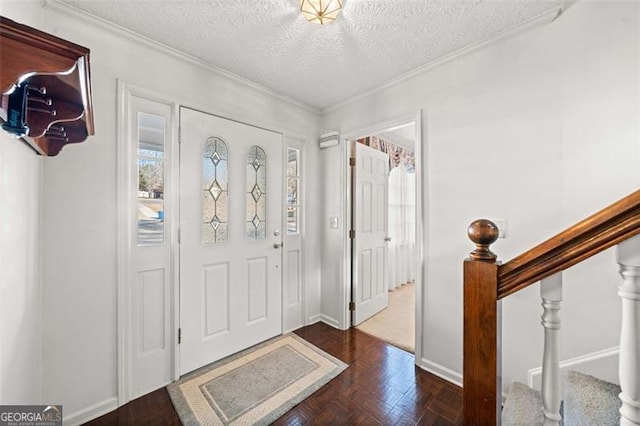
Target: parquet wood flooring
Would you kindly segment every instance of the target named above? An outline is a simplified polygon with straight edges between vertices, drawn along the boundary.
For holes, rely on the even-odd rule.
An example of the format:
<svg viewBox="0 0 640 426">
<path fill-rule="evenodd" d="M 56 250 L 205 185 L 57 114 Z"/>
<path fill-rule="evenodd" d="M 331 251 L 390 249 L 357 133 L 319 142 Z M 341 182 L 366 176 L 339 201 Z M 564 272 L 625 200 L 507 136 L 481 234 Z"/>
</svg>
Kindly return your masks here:
<svg viewBox="0 0 640 426">
<path fill-rule="evenodd" d="M 350 365 L 345 371 L 276 421 L 274 425 L 439 425 L 446 426 L 462 424 L 462 389 L 415 366 L 413 355 L 353 328 L 346 331 L 337 330 L 322 322 L 296 330 L 297 335 Z M 130 402 L 116 410 L 87 424 L 94 426 L 107 425 L 180 425 L 179 419 L 171 403 L 167 391 L 163 388 Z"/>
</svg>

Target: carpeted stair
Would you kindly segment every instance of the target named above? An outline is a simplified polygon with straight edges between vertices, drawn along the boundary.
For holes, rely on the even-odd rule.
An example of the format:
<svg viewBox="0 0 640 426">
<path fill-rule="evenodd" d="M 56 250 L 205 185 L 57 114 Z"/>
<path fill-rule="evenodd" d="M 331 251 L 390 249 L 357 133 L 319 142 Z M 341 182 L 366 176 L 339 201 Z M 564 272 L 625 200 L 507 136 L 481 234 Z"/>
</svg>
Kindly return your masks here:
<svg viewBox="0 0 640 426">
<path fill-rule="evenodd" d="M 562 388 L 563 400 L 562 413 L 564 426 L 598 426 L 619 425 L 620 419 L 619 410 L 621 403 L 618 397 L 620 390 L 619 386 L 576 371 L 568 371 L 563 377 Z M 543 408 L 540 393 L 521 383 L 514 382 L 511 386 L 503 407 L 502 422 L 503 426 L 531 426 L 542 425 L 544 421 Z"/>
</svg>

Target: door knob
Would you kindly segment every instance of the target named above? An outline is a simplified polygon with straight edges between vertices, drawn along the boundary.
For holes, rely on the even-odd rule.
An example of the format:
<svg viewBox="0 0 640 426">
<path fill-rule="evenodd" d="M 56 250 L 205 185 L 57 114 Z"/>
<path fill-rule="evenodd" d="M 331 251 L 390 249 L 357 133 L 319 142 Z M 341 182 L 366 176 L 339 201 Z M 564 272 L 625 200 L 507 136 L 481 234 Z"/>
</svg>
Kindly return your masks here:
<svg viewBox="0 0 640 426">
<path fill-rule="evenodd" d="M 277 242 L 273 244 L 273 247 L 276 249 L 282 248 L 284 244 L 283 242 L 277 243 L 279 242 Z"/>
<path fill-rule="evenodd" d="M 389 242 L 393 239 L 391 237 L 385 237 L 385 242 Z"/>
</svg>

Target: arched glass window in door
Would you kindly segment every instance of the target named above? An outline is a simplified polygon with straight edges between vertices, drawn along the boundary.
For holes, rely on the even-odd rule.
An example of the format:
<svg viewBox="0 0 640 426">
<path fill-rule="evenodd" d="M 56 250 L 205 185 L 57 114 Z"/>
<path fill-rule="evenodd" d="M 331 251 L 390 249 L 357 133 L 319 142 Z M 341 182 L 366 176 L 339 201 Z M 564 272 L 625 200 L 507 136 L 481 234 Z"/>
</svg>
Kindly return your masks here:
<svg viewBox="0 0 640 426">
<path fill-rule="evenodd" d="M 215 137 L 211 137 L 204 142 L 202 159 L 203 165 L 202 171 L 203 175 L 202 212 L 203 217 L 202 232 L 202 243 L 206 244 L 226 242 L 228 238 L 228 151 L 226 143 L 222 139 Z"/>
<path fill-rule="evenodd" d="M 246 198 L 247 202 L 246 211 L 246 238 L 250 240 L 262 240 L 266 239 L 266 200 L 267 196 L 266 181 L 266 153 L 260 146 L 252 146 L 249 150 L 246 167 L 247 173 L 247 194 Z"/>
</svg>

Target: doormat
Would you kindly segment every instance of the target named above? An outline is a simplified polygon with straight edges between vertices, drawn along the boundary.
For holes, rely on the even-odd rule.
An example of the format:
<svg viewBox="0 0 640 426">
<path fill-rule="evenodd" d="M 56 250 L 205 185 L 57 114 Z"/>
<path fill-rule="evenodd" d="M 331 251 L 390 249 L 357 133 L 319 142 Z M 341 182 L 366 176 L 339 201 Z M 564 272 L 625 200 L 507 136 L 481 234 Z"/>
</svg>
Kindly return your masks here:
<svg viewBox="0 0 640 426">
<path fill-rule="evenodd" d="M 184 425 L 269 425 L 347 368 L 346 364 L 293 334 L 288 334 L 270 340 L 190 373 L 167 387 L 174 406 L 181 420 Z"/>
</svg>

